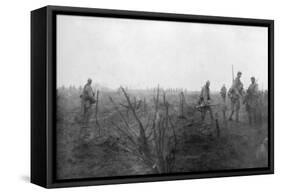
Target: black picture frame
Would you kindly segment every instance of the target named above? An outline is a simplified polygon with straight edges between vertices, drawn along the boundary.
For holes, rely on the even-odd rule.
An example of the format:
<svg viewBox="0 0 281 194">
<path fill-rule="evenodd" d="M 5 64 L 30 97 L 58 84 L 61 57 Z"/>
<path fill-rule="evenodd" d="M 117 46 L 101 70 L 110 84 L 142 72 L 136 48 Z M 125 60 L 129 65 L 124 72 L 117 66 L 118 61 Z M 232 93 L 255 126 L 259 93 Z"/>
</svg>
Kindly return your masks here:
<svg viewBox="0 0 281 194">
<path fill-rule="evenodd" d="M 163 181 L 202 178 L 222 177 L 248 175 L 269 174 L 274 174 L 274 20 L 269 20 L 223 17 L 161 13 L 101 9 L 53 6 L 47 6 L 31 12 L 31 182 L 38 185 L 48 188 L 111 184 L 129 183 L 155 181 Z M 115 177 L 60 180 L 56 180 L 56 154 L 56 137 L 55 133 L 56 127 L 55 123 L 56 119 L 56 14 L 87 16 L 91 16 L 117 18 L 123 18 L 153 20 L 191 22 L 214 24 L 240 25 L 249 26 L 262 26 L 268 28 L 268 73 L 269 109 L 268 111 L 269 115 L 268 128 L 269 147 L 268 158 L 269 164 L 268 168 L 243 169 L 193 173 L 179 173 L 152 175 L 143 175 Z"/>
</svg>

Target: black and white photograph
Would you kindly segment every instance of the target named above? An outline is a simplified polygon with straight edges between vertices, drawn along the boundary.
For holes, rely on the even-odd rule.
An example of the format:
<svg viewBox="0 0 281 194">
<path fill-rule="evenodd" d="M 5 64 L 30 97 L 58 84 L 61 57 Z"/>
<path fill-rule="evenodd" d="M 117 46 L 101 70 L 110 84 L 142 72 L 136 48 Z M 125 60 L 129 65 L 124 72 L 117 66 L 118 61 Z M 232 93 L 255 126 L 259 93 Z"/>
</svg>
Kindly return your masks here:
<svg viewBox="0 0 281 194">
<path fill-rule="evenodd" d="M 269 122 L 269 111 L 268 27 L 256 26 L 152 20 L 69 15 L 57 14 L 56 19 L 56 131 L 56 174 L 58 180 L 113 177 L 183 173 L 211 172 L 227 170 L 269 168 L 268 140 Z"/>
</svg>

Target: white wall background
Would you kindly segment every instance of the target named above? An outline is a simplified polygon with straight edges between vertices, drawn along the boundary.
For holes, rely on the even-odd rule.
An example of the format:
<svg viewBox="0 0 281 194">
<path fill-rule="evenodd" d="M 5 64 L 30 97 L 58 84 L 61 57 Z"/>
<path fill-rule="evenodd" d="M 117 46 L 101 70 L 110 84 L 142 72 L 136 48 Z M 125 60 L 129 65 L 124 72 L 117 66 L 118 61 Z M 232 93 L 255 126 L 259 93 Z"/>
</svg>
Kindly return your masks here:
<svg viewBox="0 0 281 194">
<path fill-rule="evenodd" d="M 279 120 L 281 113 L 281 91 L 279 85 L 281 81 L 280 54 L 280 41 L 281 25 L 280 27 L 281 15 L 279 1 L 275 0 L 252 1 L 248 0 L 161 0 L 158 1 L 154 0 L 82 0 L 78 1 L 64 0 L 2 0 L 0 8 L 0 92 L 0 153 L 1 157 L 0 162 L 0 193 L 78 193 L 131 193 L 216 193 L 230 194 L 235 193 L 280 193 L 280 186 L 281 174 L 280 169 L 281 157 L 280 150 L 281 144 L 279 128 L 281 127 L 281 120 Z M 118 9 L 148 11 L 167 12 L 194 14 L 229 16 L 255 18 L 266 18 L 275 20 L 275 90 L 275 143 L 275 157 L 276 171 L 275 175 L 268 175 L 241 177 L 207 179 L 165 182 L 90 187 L 70 188 L 66 189 L 46 190 L 29 183 L 30 159 L 30 15 L 29 11 L 49 4 L 50 5 L 61 5 Z"/>
</svg>

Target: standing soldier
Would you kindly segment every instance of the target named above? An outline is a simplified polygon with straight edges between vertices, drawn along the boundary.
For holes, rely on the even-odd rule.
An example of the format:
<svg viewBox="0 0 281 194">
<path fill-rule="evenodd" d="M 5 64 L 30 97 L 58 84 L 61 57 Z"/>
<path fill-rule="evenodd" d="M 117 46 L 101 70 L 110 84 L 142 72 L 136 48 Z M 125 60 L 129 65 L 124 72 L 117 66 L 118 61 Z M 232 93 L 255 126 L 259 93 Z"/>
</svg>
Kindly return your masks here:
<svg viewBox="0 0 281 194">
<path fill-rule="evenodd" d="M 211 119 L 213 122 L 213 115 L 212 110 L 210 104 L 211 99 L 210 96 L 210 81 L 207 81 L 205 85 L 202 87 L 198 103 L 201 111 L 201 117 L 203 122 L 205 120 L 205 116 L 207 112 L 207 110 L 210 114 Z"/>
<path fill-rule="evenodd" d="M 221 95 L 223 101 L 222 106 L 222 110 L 224 122 L 226 119 L 226 108 L 227 110 L 226 99 L 227 90 L 225 86 L 226 85 L 223 85 L 220 91 L 220 95 Z"/>
<path fill-rule="evenodd" d="M 258 85 L 256 82 L 255 77 L 251 77 L 251 83 L 246 92 L 245 102 L 246 106 L 246 110 L 248 114 L 249 122 L 250 125 L 255 124 L 258 122 L 258 116 L 259 100 L 259 96 Z"/>
<path fill-rule="evenodd" d="M 89 78 L 83 89 L 83 91 L 80 97 L 81 99 L 82 114 L 84 119 L 84 122 L 88 122 L 90 117 L 91 112 L 90 110 L 93 103 L 94 105 L 95 101 L 95 93 L 94 93 L 91 85 L 92 81 L 90 78 Z"/>
<path fill-rule="evenodd" d="M 238 71 L 237 76 L 233 82 L 233 84 L 231 88 L 229 89 L 228 94 L 229 97 L 231 101 L 231 113 L 229 117 L 229 120 L 232 120 L 232 117 L 235 111 L 236 121 L 237 122 L 239 122 L 239 118 L 240 102 L 240 98 L 242 97 L 243 93 L 243 85 L 240 79 L 243 73 L 239 72 Z"/>
</svg>

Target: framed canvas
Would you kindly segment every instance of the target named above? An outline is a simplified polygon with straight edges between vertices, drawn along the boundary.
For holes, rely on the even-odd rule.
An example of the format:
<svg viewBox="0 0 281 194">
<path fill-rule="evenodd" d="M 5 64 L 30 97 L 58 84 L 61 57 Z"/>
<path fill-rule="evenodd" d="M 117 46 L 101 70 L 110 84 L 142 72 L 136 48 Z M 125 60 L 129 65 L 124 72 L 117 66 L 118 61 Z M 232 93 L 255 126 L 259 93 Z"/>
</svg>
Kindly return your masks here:
<svg viewBox="0 0 281 194">
<path fill-rule="evenodd" d="M 156 181 L 266 174 L 272 174 L 274 170 L 274 138 L 273 134 L 274 122 L 274 20 L 220 17 L 176 14 L 50 6 L 31 11 L 31 182 L 47 188 Z"/>
</svg>

